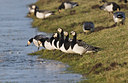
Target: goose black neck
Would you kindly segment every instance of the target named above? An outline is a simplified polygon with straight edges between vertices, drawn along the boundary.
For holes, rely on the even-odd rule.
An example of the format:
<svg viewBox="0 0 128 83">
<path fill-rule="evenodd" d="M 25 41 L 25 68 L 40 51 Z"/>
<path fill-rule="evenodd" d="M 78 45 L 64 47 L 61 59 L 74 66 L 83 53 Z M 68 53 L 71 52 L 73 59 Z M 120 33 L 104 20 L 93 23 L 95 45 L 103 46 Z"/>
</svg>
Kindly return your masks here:
<svg viewBox="0 0 128 83">
<path fill-rule="evenodd" d="M 46 38 L 43 38 L 41 39 L 40 40 L 42 44 L 44 48 L 45 47 L 44 44 L 44 42 L 48 39 Z"/>
<path fill-rule="evenodd" d="M 64 3 L 64 1 L 59 7 L 58 9 L 60 10 L 65 8 Z"/>
<path fill-rule="evenodd" d="M 57 32 L 57 37 L 54 39 L 59 40 L 59 34 Z"/>
<path fill-rule="evenodd" d="M 61 47 L 64 42 L 64 36 L 63 31 L 62 29 L 61 36 L 59 42 L 59 49 Z"/>
<path fill-rule="evenodd" d="M 38 7 L 36 7 L 34 13 L 35 17 L 38 10 Z"/>
<path fill-rule="evenodd" d="M 68 34 L 65 39 L 66 42 L 68 42 L 69 38 L 69 34 Z"/>
<path fill-rule="evenodd" d="M 29 42 L 32 43 L 33 42 L 33 38 L 29 39 Z"/>
<path fill-rule="evenodd" d="M 50 42 L 52 46 L 52 42 L 54 38 L 53 35 L 50 39 Z"/>
<path fill-rule="evenodd" d="M 73 39 L 71 43 L 71 47 L 73 50 L 74 45 L 78 42 L 76 42 L 77 40 L 77 35 L 76 33 L 73 37 Z"/>
<path fill-rule="evenodd" d="M 64 34 L 62 29 L 61 36 L 61 40 L 64 40 Z"/>
<path fill-rule="evenodd" d="M 73 37 L 73 42 L 76 42 L 77 38 L 77 34 L 76 33 Z"/>
</svg>

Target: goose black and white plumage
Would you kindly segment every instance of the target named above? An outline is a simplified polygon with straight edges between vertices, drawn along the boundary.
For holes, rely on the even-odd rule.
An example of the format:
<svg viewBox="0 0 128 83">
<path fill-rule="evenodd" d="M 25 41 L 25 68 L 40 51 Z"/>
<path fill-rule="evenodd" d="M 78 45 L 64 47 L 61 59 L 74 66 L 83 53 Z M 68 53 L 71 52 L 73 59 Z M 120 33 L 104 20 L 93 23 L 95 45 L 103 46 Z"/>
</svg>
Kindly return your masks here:
<svg viewBox="0 0 128 83">
<path fill-rule="evenodd" d="M 64 32 L 65 38 L 64 43 L 64 47 L 66 51 L 66 53 L 74 53 L 74 52 L 71 47 L 72 40 L 70 39 L 69 38 L 69 33 L 65 31 Z"/>
<path fill-rule="evenodd" d="M 34 14 L 35 10 L 35 8 L 40 9 L 34 4 L 30 4 L 28 7 L 29 11 L 29 14 Z"/>
<path fill-rule="evenodd" d="M 55 40 L 52 42 L 53 47 L 58 50 L 59 50 L 59 33 L 54 33 L 54 35 L 53 36 Z"/>
<path fill-rule="evenodd" d="M 76 32 L 72 31 L 71 32 L 72 36 L 73 34 L 73 39 L 71 45 L 72 48 L 75 53 L 82 55 L 84 53 L 90 53 L 97 52 L 99 48 L 95 47 L 92 46 L 87 44 L 81 40 L 77 40 L 77 36 Z"/>
<path fill-rule="evenodd" d="M 27 46 L 28 46 L 33 42 L 36 47 L 38 47 L 38 51 L 41 46 L 42 48 L 42 44 L 40 40 L 46 38 L 47 38 L 47 37 L 41 34 L 40 35 L 36 35 L 35 37 L 29 39 L 28 43 L 27 41 Z"/>
<path fill-rule="evenodd" d="M 83 29 L 84 33 L 89 33 L 94 31 L 94 23 L 92 22 L 84 22 L 83 25 Z"/>
<path fill-rule="evenodd" d="M 54 11 L 44 10 L 40 10 L 36 7 L 35 6 L 35 10 L 34 14 L 37 18 L 42 19 L 44 19 L 52 15 L 54 15 Z"/>
<path fill-rule="evenodd" d="M 101 7 L 100 5 L 100 9 L 107 11 L 110 13 L 113 13 L 113 11 L 117 11 L 115 10 L 120 11 L 120 7 L 117 3 L 113 2 L 105 2 Z"/>
<path fill-rule="evenodd" d="M 54 39 L 53 35 L 51 38 L 44 38 L 40 40 L 42 44 L 43 47 L 48 50 L 54 50 L 55 49 L 52 44 L 52 43 Z"/>
<path fill-rule="evenodd" d="M 76 2 L 71 2 L 67 1 L 65 2 L 61 2 L 63 3 L 59 6 L 58 11 L 60 12 L 61 9 L 66 9 L 75 8 L 73 7 L 78 6 L 78 3 Z"/>
<path fill-rule="evenodd" d="M 66 53 L 67 52 L 64 46 L 64 40 L 65 42 L 64 37 L 64 32 L 62 28 L 58 28 L 58 31 L 60 34 L 61 35 L 59 39 L 59 48 L 61 51 Z"/>
<path fill-rule="evenodd" d="M 113 19 L 116 25 L 119 23 L 121 23 L 123 25 L 125 21 L 125 13 L 123 12 L 115 12 L 113 15 Z"/>
</svg>

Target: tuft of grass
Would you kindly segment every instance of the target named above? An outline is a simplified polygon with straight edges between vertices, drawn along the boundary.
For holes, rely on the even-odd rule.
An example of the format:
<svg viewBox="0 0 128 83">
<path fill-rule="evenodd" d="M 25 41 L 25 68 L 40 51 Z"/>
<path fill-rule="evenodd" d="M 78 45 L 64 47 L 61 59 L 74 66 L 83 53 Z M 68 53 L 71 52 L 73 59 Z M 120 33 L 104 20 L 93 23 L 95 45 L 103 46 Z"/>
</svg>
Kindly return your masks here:
<svg viewBox="0 0 128 83">
<path fill-rule="evenodd" d="M 88 79 L 86 80 L 81 81 L 81 83 L 89 82 L 90 83 L 127 83 L 128 81 L 128 55 L 128 26 L 128 22 L 127 24 L 128 19 L 126 17 L 125 25 L 116 26 L 113 26 L 114 22 L 113 21 L 112 15 L 109 15 L 108 12 L 99 9 L 99 2 L 94 0 L 82 0 L 76 1 L 78 0 L 71 0 L 79 3 L 79 6 L 72 9 L 64 10 L 59 14 L 57 11 L 58 6 L 61 4 L 61 0 L 39 0 L 39 1 L 35 3 L 38 5 L 40 9 L 45 9 L 49 10 L 56 11 L 55 15 L 49 17 L 49 18 L 41 20 L 42 19 L 38 19 L 34 16 L 30 16 L 34 19 L 32 23 L 33 27 L 38 27 L 39 31 L 48 32 L 56 32 L 56 29 L 60 27 L 69 32 L 72 30 L 76 31 L 78 34 L 78 39 L 81 39 L 91 45 L 100 47 L 101 51 L 98 52 L 93 54 L 83 54 L 82 56 L 75 54 L 69 54 L 63 53 L 60 51 L 54 50 L 56 51 L 43 50 L 33 53 L 30 54 L 33 55 L 40 55 L 40 58 L 44 58 L 49 59 L 61 61 L 70 65 L 68 69 L 76 73 L 82 74 L 84 78 L 85 77 Z M 86 21 L 90 21 L 94 22 L 95 26 L 95 31 L 88 35 L 85 35 L 82 30 L 82 23 Z M 125 11 L 126 16 L 128 16 L 128 12 L 127 8 L 128 8 L 125 4 L 119 3 L 118 2 L 119 1 L 114 1 L 116 2 L 120 5 L 121 5 L 121 11 Z M 113 0 L 109 0 L 107 1 L 111 1 Z"/>
</svg>

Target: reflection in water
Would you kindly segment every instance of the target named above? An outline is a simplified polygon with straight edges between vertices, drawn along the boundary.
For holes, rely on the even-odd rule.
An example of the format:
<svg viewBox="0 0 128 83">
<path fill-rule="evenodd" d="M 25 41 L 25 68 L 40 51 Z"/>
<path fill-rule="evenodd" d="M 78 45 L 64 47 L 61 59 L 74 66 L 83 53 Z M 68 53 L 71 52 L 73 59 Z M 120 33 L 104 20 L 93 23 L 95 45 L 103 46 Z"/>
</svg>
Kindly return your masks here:
<svg viewBox="0 0 128 83">
<path fill-rule="evenodd" d="M 25 54 L 32 52 L 33 50 L 37 50 L 38 49 L 34 46 L 32 46 L 32 45 L 26 48 L 25 46 L 29 38 L 35 35 L 36 35 L 36 30 L 32 28 L 30 23 L 32 20 L 28 18 L 24 17 L 27 15 L 28 10 L 26 5 L 27 5 L 38 0 L 0 0 L 1 5 L 0 6 L 0 11 L 1 9 L 0 16 L 0 58 L 0 82 L 18 82 L 22 83 L 26 82 L 35 83 L 74 83 L 79 80 L 80 80 L 81 76 L 82 75 L 74 74 L 60 73 L 65 70 L 66 65 L 63 64 L 59 62 L 46 60 L 40 59 L 42 60 L 38 60 L 36 56 L 28 56 Z"/>
</svg>

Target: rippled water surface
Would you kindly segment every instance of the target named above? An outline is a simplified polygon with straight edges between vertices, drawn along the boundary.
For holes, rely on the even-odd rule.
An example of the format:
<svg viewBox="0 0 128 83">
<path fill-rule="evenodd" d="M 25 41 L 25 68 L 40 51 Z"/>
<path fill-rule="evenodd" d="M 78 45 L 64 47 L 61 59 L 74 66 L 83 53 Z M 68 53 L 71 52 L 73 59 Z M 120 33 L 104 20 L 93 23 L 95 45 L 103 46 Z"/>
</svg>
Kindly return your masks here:
<svg viewBox="0 0 128 83">
<path fill-rule="evenodd" d="M 67 67 L 63 64 L 59 62 L 55 61 L 43 60 L 44 59 L 38 60 L 36 56 L 28 56 L 27 53 L 29 53 L 33 51 L 36 51 L 37 49 L 36 47 L 32 45 L 28 47 L 25 47 L 26 44 L 29 38 L 37 34 L 37 32 L 35 29 L 31 28 L 31 23 L 32 19 L 28 18 L 25 17 L 28 11 L 27 6 L 28 5 L 38 0 L 0 0 L 0 43 L 0 82 L 8 82 L 29 83 L 75 83 L 80 80 L 81 76 L 81 75 L 76 74 L 72 74 L 62 73 L 65 69 Z"/>
</svg>

